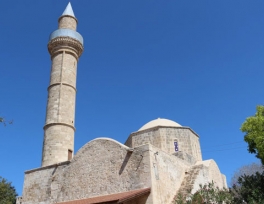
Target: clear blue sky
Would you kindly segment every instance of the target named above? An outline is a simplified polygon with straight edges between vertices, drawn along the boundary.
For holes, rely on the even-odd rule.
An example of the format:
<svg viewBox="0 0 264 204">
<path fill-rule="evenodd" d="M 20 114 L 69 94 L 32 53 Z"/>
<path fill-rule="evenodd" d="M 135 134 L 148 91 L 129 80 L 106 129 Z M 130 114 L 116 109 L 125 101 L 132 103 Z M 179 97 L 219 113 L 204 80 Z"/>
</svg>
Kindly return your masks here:
<svg viewBox="0 0 264 204">
<path fill-rule="evenodd" d="M 131 1 L 117 0 L 71 0 L 75 14 L 79 21 L 78 30 L 84 38 L 85 50 L 78 63 L 76 117 L 75 152 L 87 142 L 97 137 L 105 136 L 124 142 L 130 133 L 136 131 L 147 122 L 159 117 L 173 120 L 184 126 L 189 126 L 199 134 L 204 159 L 214 159 L 229 181 L 234 171 L 243 165 L 256 161 L 255 157 L 247 152 L 247 146 L 239 129 L 246 117 L 254 114 L 256 105 L 263 104 L 264 94 L 263 84 L 264 68 L 264 0 L 258 0 L 205 0 L 201 1 L 177 0 L 135 0 Z M 0 115 L 14 120 L 14 125 L 0 126 L 0 175 L 12 182 L 21 196 L 25 170 L 40 167 L 47 93 L 51 63 L 47 48 L 49 34 L 57 28 L 57 21 L 69 1 L 63 0 L 58 1 L 50 0 L 40 1 L 32 0 L 0 1 L 0 20 L 1 30 L 0 47 L 1 51 L 0 60 L 0 78 L 1 86 Z"/>
</svg>

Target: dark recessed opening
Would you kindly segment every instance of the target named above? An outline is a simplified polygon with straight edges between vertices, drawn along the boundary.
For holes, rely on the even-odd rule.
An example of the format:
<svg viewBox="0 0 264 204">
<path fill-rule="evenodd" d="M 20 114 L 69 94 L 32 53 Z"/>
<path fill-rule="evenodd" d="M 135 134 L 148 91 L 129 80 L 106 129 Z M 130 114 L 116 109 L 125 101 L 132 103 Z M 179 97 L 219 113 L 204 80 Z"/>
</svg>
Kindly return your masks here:
<svg viewBox="0 0 264 204">
<path fill-rule="evenodd" d="M 72 150 L 68 149 L 68 160 L 71 160 L 72 158 L 72 152 L 73 154 Z"/>
</svg>

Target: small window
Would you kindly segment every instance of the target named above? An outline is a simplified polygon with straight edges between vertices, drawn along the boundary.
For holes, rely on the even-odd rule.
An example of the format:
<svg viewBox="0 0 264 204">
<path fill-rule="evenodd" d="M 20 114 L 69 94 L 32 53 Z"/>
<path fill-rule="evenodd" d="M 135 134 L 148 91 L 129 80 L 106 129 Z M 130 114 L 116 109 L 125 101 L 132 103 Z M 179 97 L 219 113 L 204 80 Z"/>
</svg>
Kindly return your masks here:
<svg viewBox="0 0 264 204">
<path fill-rule="evenodd" d="M 176 139 L 174 142 L 174 149 L 176 153 L 179 149 L 178 148 L 178 141 Z"/>
<path fill-rule="evenodd" d="M 71 160 L 72 158 L 72 150 L 68 149 L 68 160 Z"/>
</svg>

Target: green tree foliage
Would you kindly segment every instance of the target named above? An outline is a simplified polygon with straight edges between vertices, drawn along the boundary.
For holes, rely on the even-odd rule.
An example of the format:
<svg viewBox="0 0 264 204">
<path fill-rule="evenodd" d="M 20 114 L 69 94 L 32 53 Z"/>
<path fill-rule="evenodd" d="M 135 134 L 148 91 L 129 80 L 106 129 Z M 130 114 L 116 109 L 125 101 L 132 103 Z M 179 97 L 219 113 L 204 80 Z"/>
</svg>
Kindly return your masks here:
<svg viewBox="0 0 264 204">
<path fill-rule="evenodd" d="M 0 203 L 3 204 L 15 204 L 16 202 L 16 198 L 17 194 L 15 189 L 11 184 L 11 182 L 9 182 L 5 179 L 0 176 Z"/>
<path fill-rule="evenodd" d="M 255 115 L 247 118 L 245 122 L 243 123 L 241 127 L 241 131 L 245 133 L 245 135 L 244 139 L 248 144 L 248 151 L 251 153 L 256 154 L 256 157 L 260 159 L 263 165 L 264 163 L 264 106 L 257 106 L 257 111 Z"/>
<path fill-rule="evenodd" d="M 185 198 L 182 194 L 178 194 L 176 201 L 175 199 L 175 204 L 231 204 L 233 199 L 233 198 L 228 189 L 219 189 L 221 188 L 215 186 L 214 182 L 212 182 L 204 185 L 200 185 L 200 187 L 196 193 L 192 194 L 191 193 Z"/>
<path fill-rule="evenodd" d="M 249 204 L 259 204 L 264 203 L 264 172 L 261 173 L 257 172 L 255 174 L 251 175 L 244 175 L 238 178 L 238 185 L 233 185 L 231 192 L 233 199 L 233 203 L 236 204 L 242 204 L 240 203 Z"/>
</svg>

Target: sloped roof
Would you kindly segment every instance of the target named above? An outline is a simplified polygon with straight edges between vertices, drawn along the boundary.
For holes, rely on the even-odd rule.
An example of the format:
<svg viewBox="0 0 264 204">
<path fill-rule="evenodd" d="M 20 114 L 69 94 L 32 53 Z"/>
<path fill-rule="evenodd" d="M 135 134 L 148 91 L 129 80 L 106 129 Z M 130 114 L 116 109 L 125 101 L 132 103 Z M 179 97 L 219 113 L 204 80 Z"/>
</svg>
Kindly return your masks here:
<svg viewBox="0 0 264 204">
<path fill-rule="evenodd" d="M 57 204 L 98 204 L 108 202 L 118 203 L 122 203 L 126 201 L 132 200 L 142 196 L 150 193 L 151 189 L 149 188 L 143 188 L 145 189 L 140 189 L 131 191 L 114 194 L 107 195 L 103 196 L 89 198 L 85 199 L 69 201 L 56 203 Z"/>
</svg>

